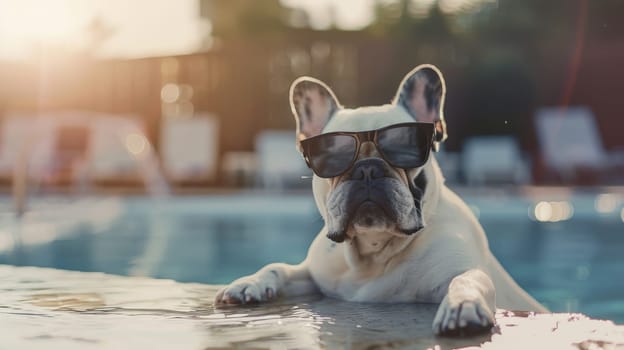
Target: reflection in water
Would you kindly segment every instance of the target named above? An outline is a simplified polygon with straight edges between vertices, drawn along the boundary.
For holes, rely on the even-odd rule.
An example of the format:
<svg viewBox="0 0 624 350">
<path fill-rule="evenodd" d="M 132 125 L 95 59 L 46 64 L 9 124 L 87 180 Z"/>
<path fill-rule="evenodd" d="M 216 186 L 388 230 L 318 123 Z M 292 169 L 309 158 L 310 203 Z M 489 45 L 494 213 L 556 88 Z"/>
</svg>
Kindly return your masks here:
<svg viewBox="0 0 624 350">
<path fill-rule="evenodd" d="M 127 348 L 182 348 L 186 349 L 243 348 L 307 349 L 334 348 L 370 349 L 375 348 L 435 348 L 446 349 L 462 347 L 509 349 L 520 348 L 567 348 L 574 344 L 581 344 L 586 348 L 614 345 L 614 349 L 624 346 L 624 328 L 607 321 L 596 321 L 576 314 L 520 314 L 499 310 L 497 317 L 498 326 L 493 333 L 478 337 L 458 339 L 433 337 L 431 324 L 437 305 L 429 304 L 367 304 L 343 302 L 318 296 L 254 306 L 214 308 L 211 301 L 219 286 L 177 283 L 169 280 L 113 276 L 97 273 L 86 273 L 34 268 L 0 266 L 0 326 L 3 331 L 1 346 L 14 349 L 25 349 L 45 346 L 50 349 Z"/>
<path fill-rule="evenodd" d="M 438 339 L 433 336 L 431 326 L 437 305 L 423 304 L 374 304 L 352 303 L 327 298 L 317 297 L 266 305 L 262 305 L 251 308 L 230 307 L 216 310 L 224 313 L 222 319 L 215 319 L 206 324 L 206 330 L 217 339 L 221 339 L 220 343 L 213 345 L 224 346 L 242 345 L 263 348 L 269 347 L 277 340 L 286 348 L 300 347 L 357 348 L 390 348 L 410 346 L 418 348 L 428 348 L 440 343 L 448 345 L 477 345 L 490 338 L 485 336 L 459 340 L 455 339 Z"/>
<path fill-rule="evenodd" d="M 323 224 L 311 195 L 272 196 L 248 193 L 239 195 L 174 197 L 89 198 L 73 201 L 52 197 L 30 202 L 32 207 L 17 224 L 8 206 L 0 210 L 0 263 L 5 264 L 50 267 L 84 271 L 101 271 L 115 274 L 169 278 L 179 281 L 225 284 L 238 277 L 253 273 L 266 264 L 277 261 L 297 263 L 304 259 L 310 243 Z M 527 207 L 532 214 L 538 202 L 548 203 L 553 214 L 551 203 L 563 203 L 562 198 L 521 199 L 514 196 L 489 198 L 485 196 L 465 196 L 472 207 L 479 209 L 481 222 L 488 236 L 490 249 L 520 285 L 552 311 L 563 312 L 583 312 L 592 317 L 610 319 L 624 324 L 624 305 L 621 291 L 624 287 L 624 279 L 613 279 L 621 274 L 624 235 L 620 235 L 622 224 L 620 209 L 608 215 L 598 214 L 594 209 L 596 194 L 566 198 L 575 215 L 568 220 L 543 222 L 526 218 Z M 12 234 L 22 240 L 20 244 L 15 243 Z"/>
<path fill-rule="evenodd" d="M 85 311 L 106 306 L 105 302 L 99 294 L 95 293 L 38 293 L 33 295 L 28 299 L 23 300 L 34 305 L 49 308 L 62 310 L 81 311 Z"/>
</svg>

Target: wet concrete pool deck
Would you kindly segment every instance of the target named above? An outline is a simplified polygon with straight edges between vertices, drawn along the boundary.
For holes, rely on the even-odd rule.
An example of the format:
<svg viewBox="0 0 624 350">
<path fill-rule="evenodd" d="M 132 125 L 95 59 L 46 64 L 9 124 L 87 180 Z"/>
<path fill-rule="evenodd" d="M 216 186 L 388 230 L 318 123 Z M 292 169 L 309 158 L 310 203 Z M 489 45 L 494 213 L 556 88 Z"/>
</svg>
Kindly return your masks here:
<svg viewBox="0 0 624 350">
<path fill-rule="evenodd" d="M 215 308 L 211 301 L 219 286 L 179 283 L 173 281 L 27 267 L 0 266 L 0 349 L 100 349 L 192 349 L 235 348 L 308 349 L 331 348 L 374 349 L 450 349 L 454 348 L 515 349 L 624 349 L 624 328 L 609 321 L 593 320 L 579 314 L 550 314 L 528 315 L 499 310 L 497 314 L 497 326 L 491 334 L 463 339 L 435 337 L 430 329 L 437 305 L 421 304 L 362 304 L 317 297 L 285 301 L 250 307 Z"/>
</svg>

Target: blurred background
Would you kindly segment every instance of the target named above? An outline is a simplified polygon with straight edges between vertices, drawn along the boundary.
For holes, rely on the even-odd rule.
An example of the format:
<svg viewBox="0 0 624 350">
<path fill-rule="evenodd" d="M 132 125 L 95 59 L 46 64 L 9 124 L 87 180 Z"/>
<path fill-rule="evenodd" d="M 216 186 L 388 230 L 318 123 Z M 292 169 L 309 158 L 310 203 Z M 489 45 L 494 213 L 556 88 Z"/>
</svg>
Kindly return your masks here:
<svg viewBox="0 0 624 350">
<path fill-rule="evenodd" d="M 624 265 L 624 121 L 622 117 L 624 82 L 624 23 L 621 19 L 624 2 L 616 0 L 522 0 L 261 0 L 0 0 L 0 263 L 149 276 L 195 282 L 226 283 L 271 261 L 300 262 L 322 223 L 311 196 L 309 172 L 294 146 L 294 124 L 287 98 L 290 83 L 300 75 L 311 75 L 327 82 L 347 107 L 389 103 L 404 74 L 420 63 L 434 63 L 444 72 L 447 81 L 446 116 L 450 137 L 437 157 L 450 187 L 460 193 L 483 223 L 495 254 L 523 287 L 554 311 L 579 311 L 624 323 L 624 282 L 620 278 Z"/>
</svg>

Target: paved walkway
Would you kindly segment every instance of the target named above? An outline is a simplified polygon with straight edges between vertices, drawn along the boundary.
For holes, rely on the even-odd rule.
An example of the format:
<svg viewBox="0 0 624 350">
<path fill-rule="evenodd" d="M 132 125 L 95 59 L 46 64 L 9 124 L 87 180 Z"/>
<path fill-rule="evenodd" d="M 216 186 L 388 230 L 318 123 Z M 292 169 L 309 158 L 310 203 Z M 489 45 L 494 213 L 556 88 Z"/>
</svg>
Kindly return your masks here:
<svg viewBox="0 0 624 350">
<path fill-rule="evenodd" d="M 436 306 L 423 304 L 357 304 L 322 298 L 310 298 L 293 301 L 284 301 L 263 306 L 215 309 L 211 301 L 218 286 L 177 283 L 173 281 L 26 267 L 0 266 L 0 348 L 7 349 L 101 349 L 162 349 L 263 348 L 286 349 L 346 348 L 359 349 L 383 348 L 436 349 L 464 348 L 509 349 L 624 349 L 624 326 L 616 326 L 612 322 L 593 320 L 578 314 L 515 315 L 501 310 L 497 315 L 498 326 L 491 334 L 465 339 L 440 338 L 432 336 L 431 325 Z"/>
</svg>

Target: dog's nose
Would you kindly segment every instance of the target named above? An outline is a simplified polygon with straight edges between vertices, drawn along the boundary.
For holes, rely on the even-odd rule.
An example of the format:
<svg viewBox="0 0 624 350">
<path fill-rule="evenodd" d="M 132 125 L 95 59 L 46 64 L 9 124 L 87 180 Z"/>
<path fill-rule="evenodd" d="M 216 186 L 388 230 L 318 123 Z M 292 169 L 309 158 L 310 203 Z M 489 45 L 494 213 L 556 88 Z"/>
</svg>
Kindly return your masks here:
<svg viewBox="0 0 624 350">
<path fill-rule="evenodd" d="M 386 175 L 386 168 L 385 164 L 381 159 L 375 158 L 370 158 L 357 161 L 353 168 L 351 175 L 351 180 L 360 180 L 369 181 L 385 177 Z"/>
</svg>

